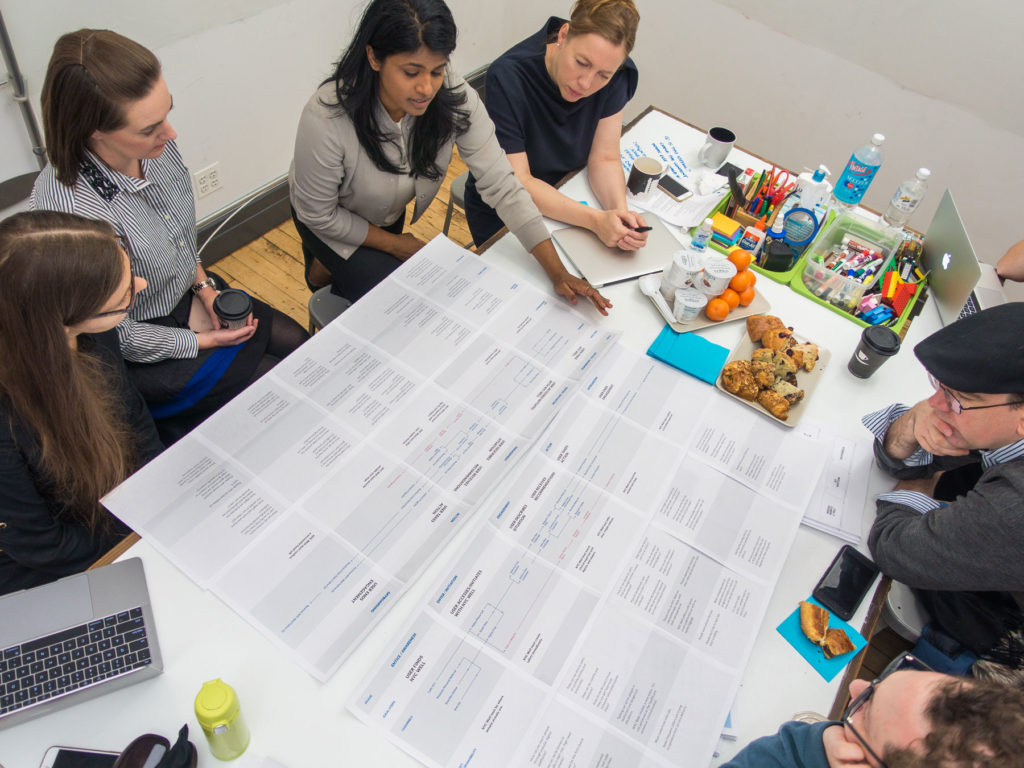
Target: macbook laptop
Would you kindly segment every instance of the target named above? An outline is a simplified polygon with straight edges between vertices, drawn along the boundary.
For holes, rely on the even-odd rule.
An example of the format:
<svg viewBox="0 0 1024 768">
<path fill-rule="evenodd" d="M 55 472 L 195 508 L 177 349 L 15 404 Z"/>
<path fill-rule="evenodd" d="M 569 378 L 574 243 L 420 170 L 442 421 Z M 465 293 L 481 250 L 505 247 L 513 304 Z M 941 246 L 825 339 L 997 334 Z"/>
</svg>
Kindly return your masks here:
<svg viewBox="0 0 1024 768">
<path fill-rule="evenodd" d="M 950 191 L 946 190 L 923 240 L 923 266 L 928 275 L 928 283 L 943 325 L 948 325 L 963 316 L 1007 301 L 994 267 L 978 261 Z"/>
<path fill-rule="evenodd" d="M 605 246 L 595 234 L 583 228 L 571 227 L 554 231 L 552 235 L 572 263 L 591 284 L 598 288 L 664 270 L 671 260 L 673 253 L 683 247 L 658 218 L 649 215 L 645 221 L 652 227 L 644 247 L 636 251 L 626 251 L 613 247 Z"/>
<path fill-rule="evenodd" d="M 0 729 L 153 677 L 163 670 L 141 559 L 134 558 L 0 597 L 0 717 Z"/>
</svg>

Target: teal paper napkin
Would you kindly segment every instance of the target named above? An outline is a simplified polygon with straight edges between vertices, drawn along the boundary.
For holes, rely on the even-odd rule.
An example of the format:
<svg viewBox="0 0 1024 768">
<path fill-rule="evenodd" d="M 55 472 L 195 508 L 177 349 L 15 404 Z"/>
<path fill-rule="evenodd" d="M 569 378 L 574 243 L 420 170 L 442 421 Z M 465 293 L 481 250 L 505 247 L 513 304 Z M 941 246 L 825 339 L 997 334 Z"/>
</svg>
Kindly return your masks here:
<svg viewBox="0 0 1024 768">
<path fill-rule="evenodd" d="M 778 626 L 777 630 L 783 637 L 826 681 L 830 681 L 852 660 L 867 643 L 866 639 L 849 624 L 830 613 L 828 628 L 839 628 L 844 630 L 855 647 L 854 651 L 826 660 L 823 650 L 818 646 L 813 644 L 803 633 L 800 627 L 799 607 Z M 819 605 L 821 604 L 809 596 L 806 601 Z"/>
<path fill-rule="evenodd" d="M 693 333 L 678 333 L 666 324 L 659 335 L 646 351 L 648 355 L 683 371 L 710 384 L 714 384 L 729 355 L 729 350 Z"/>
</svg>

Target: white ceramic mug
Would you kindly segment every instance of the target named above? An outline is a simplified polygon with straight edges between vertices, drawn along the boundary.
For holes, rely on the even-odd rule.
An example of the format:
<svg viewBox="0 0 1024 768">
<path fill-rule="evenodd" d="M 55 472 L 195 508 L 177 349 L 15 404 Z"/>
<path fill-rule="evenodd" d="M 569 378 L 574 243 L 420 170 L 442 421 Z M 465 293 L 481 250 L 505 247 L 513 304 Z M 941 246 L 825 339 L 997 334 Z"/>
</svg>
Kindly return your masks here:
<svg viewBox="0 0 1024 768">
<path fill-rule="evenodd" d="M 729 129 L 722 127 L 713 127 L 708 131 L 705 142 L 698 153 L 698 161 L 705 166 L 716 170 L 724 164 L 736 140 L 735 134 Z"/>
</svg>

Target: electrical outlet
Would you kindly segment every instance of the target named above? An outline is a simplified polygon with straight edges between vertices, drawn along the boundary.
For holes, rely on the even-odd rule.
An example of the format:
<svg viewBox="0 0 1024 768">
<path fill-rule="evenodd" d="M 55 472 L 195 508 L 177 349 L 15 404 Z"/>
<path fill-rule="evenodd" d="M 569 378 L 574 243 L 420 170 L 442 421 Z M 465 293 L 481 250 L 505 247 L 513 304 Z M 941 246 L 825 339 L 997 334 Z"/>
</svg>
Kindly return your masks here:
<svg viewBox="0 0 1024 768">
<path fill-rule="evenodd" d="M 192 175 L 197 199 L 202 198 L 222 187 L 222 178 L 219 166 L 219 162 L 215 162 L 210 165 L 198 171 L 193 172 Z"/>
</svg>

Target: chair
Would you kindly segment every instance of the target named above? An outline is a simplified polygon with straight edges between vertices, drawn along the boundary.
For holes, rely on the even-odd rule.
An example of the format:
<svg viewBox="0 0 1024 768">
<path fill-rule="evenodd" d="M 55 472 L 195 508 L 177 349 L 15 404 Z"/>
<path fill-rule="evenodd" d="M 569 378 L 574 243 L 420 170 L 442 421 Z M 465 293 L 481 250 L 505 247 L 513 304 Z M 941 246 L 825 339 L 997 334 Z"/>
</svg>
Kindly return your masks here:
<svg viewBox="0 0 1024 768">
<path fill-rule="evenodd" d="M 450 188 L 450 196 L 442 232 L 447 237 L 449 229 L 454 207 L 458 206 L 465 215 L 465 190 L 466 184 L 469 174 L 468 170 L 452 181 Z"/>
<path fill-rule="evenodd" d="M 886 624 L 895 632 L 909 642 L 914 643 L 918 641 L 924 626 L 928 621 L 928 617 L 911 589 L 905 585 L 894 580 L 891 585 L 883 611 L 883 618 Z"/>
<path fill-rule="evenodd" d="M 344 298 L 332 293 L 330 285 L 318 289 L 311 296 L 308 303 L 309 324 L 308 328 L 310 335 L 321 329 L 351 306 L 352 302 Z"/>
</svg>

